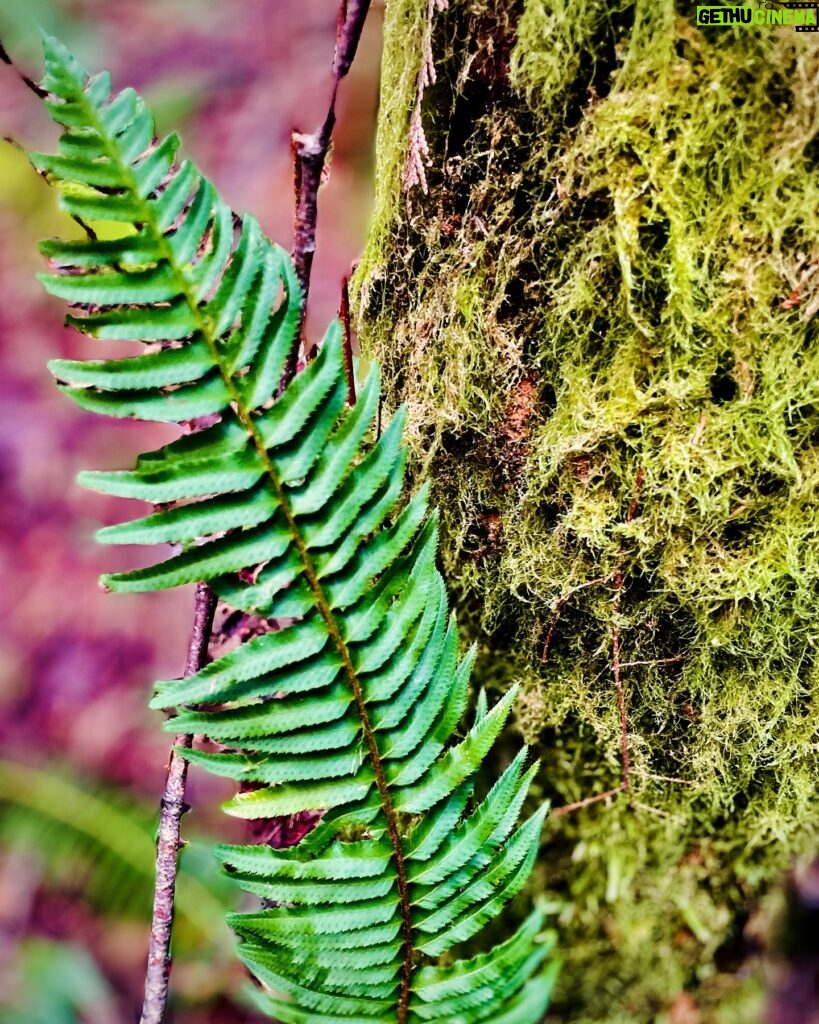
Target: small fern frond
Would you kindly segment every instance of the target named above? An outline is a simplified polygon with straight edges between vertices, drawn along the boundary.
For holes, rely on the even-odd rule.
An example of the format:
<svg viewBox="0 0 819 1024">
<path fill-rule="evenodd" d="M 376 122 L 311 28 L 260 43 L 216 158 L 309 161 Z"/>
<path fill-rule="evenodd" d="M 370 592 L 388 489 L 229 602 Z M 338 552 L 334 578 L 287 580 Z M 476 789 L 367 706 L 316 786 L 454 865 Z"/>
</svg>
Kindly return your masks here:
<svg viewBox="0 0 819 1024">
<path fill-rule="evenodd" d="M 111 792 L 74 781 L 63 769 L 37 770 L 30 765 L 0 759 L 0 846 L 13 847 L 23 837 L 44 865 L 62 874 L 68 864 L 72 887 L 80 881 L 83 895 L 107 915 L 142 915 L 149 904 L 156 855 L 153 841 L 155 812 Z M 212 939 L 221 915 L 220 904 L 227 894 L 218 875 L 196 856 L 197 868 L 192 871 L 190 855 L 177 892 L 177 910 L 183 935 L 194 934 L 198 940 Z"/>
<path fill-rule="evenodd" d="M 205 735 L 220 749 L 184 751 L 190 760 L 247 785 L 226 805 L 230 814 L 249 819 L 320 810 L 321 822 L 296 847 L 282 851 L 263 846 L 221 847 L 218 855 L 239 885 L 272 904 L 257 912 L 231 916 L 244 962 L 268 990 L 257 997 L 264 1010 L 286 1023 L 437 1022 L 535 1024 L 545 1013 L 555 969 L 538 912 L 511 939 L 487 953 L 437 967 L 427 962 L 472 937 L 524 887 L 538 848 L 544 810 L 515 828 L 532 773 L 520 754 L 483 801 L 470 805 L 473 780 L 507 719 L 515 691 L 489 710 L 482 698 L 472 727 L 457 741 L 452 738 L 466 710 L 473 652 L 459 658 L 457 629 L 436 564 L 437 520 L 427 510 L 426 488 L 397 511 L 404 483 L 403 412 L 399 412 L 379 438 L 371 436 L 379 398 L 378 371 L 372 368 L 350 409 L 340 327 L 332 325 L 316 358 L 283 389 L 282 375 L 299 326 L 301 295 L 289 256 L 265 238 L 252 216 L 239 220 L 189 161 L 177 162 L 178 139 L 156 139 L 152 115 L 131 89 L 112 96 L 109 75 L 88 76 L 58 42 L 47 39 L 44 87 L 51 116 L 64 128 L 58 157 L 34 153 L 32 161 L 60 189 L 62 206 L 80 222 L 118 221 L 121 238 L 43 244 L 54 271 L 41 276 L 46 289 L 73 305 L 69 322 L 93 338 L 149 342 L 148 354 L 114 361 L 55 361 L 50 366 L 65 391 L 85 410 L 177 424 L 205 418 L 209 424 L 140 459 L 132 471 L 81 474 L 82 483 L 105 493 L 148 501 L 155 510 L 141 519 L 100 531 L 105 543 L 177 544 L 180 550 L 153 566 L 103 577 L 112 591 L 148 591 L 205 580 L 227 604 L 283 626 L 242 644 L 189 678 L 159 682 L 152 706 L 177 712 L 168 728 Z"/>
</svg>

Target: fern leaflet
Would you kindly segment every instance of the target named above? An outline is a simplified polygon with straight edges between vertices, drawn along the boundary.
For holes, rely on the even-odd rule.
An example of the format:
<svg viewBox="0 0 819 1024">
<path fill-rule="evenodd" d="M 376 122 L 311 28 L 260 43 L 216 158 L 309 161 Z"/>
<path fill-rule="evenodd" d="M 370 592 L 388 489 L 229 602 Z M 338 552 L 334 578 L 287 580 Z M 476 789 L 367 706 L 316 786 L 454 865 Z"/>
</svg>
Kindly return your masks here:
<svg viewBox="0 0 819 1024">
<path fill-rule="evenodd" d="M 178 138 L 156 139 L 153 118 L 133 89 L 112 96 L 109 74 L 89 77 L 57 41 L 46 39 L 43 87 L 51 116 L 64 128 L 57 156 L 34 153 L 31 161 L 60 190 L 62 207 L 82 223 L 105 221 L 121 224 L 121 238 L 42 243 L 54 271 L 40 276 L 48 291 L 72 304 L 71 324 L 97 339 L 146 341 L 148 354 L 111 361 L 52 361 L 49 368 L 80 407 L 113 416 L 179 423 L 206 418 L 208 424 L 139 459 L 133 471 L 83 473 L 80 481 L 104 493 L 146 500 L 156 508 L 146 517 L 99 531 L 104 543 L 177 544 L 180 550 L 154 566 L 102 577 L 112 591 L 148 591 L 206 580 L 228 606 L 288 625 L 248 641 L 189 678 L 158 682 L 153 707 L 177 711 L 168 728 L 205 735 L 219 749 L 184 751 L 189 760 L 248 785 L 226 805 L 230 814 L 253 819 L 319 809 L 323 819 L 298 845 L 285 851 L 262 846 L 222 846 L 217 854 L 242 888 L 269 902 L 258 912 L 231 916 L 242 959 L 265 987 L 256 995 L 260 1007 L 286 1024 L 369 1024 L 437 1022 L 535 1024 L 545 1012 L 556 968 L 539 910 L 508 941 L 487 953 L 437 966 L 430 961 L 476 934 L 524 885 L 536 856 L 544 810 L 515 827 L 535 767 L 525 768 L 523 751 L 482 801 L 470 802 L 475 776 L 508 716 L 514 690 L 490 710 L 482 698 L 473 724 L 459 741 L 452 737 L 466 709 L 472 652 L 459 659 L 457 630 L 436 565 L 437 527 L 423 488 L 398 512 L 405 468 L 400 410 L 377 441 L 371 435 L 380 392 L 377 368 L 369 372 L 354 406 L 349 408 L 340 327 L 331 325 L 318 356 L 276 397 L 298 326 L 301 296 L 290 258 L 265 238 L 252 216 L 239 220 L 189 161 L 177 162 Z"/>
</svg>

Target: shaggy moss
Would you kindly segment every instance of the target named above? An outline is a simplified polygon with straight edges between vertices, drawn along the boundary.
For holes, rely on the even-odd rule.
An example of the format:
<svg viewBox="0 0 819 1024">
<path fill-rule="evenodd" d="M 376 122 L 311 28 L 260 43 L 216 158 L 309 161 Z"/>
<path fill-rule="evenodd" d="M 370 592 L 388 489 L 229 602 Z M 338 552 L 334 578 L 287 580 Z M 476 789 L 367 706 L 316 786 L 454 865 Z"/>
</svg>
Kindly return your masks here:
<svg viewBox="0 0 819 1024">
<path fill-rule="evenodd" d="M 484 645 L 483 681 L 500 689 L 514 678 L 525 681 L 518 726 L 542 758 L 541 789 L 558 807 L 621 784 L 621 726 L 612 671 L 614 638 L 622 661 L 633 791 L 552 821 L 544 850 L 539 883 L 560 902 L 567 961 L 558 1008 L 571 1023 L 665 1021 L 679 992 L 690 990 L 706 1022 L 750 1021 L 758 984 L 740 979 L 749 954 L 743 930 L 749 911 L 796 854 L 815 847 L 817 836 L 819 489 L 819 39 L 787 28 L 696 28 L 686 6 L 666 0 L 470 0 L 454 0 L 436 19 L 432 42 L 439 83 L 424 96 L 424 122 L 431 155 L 429 195 L 404 197 L 401 184 L 427 0 L 392 0 L 387 8 L 377 213 L 357 278 L 362 346 L 382 361 L 390 403 L 407 402 L 415 473 L 431 473 L 443 511 L 448 565 L 464 621 Z"/>
</svg>

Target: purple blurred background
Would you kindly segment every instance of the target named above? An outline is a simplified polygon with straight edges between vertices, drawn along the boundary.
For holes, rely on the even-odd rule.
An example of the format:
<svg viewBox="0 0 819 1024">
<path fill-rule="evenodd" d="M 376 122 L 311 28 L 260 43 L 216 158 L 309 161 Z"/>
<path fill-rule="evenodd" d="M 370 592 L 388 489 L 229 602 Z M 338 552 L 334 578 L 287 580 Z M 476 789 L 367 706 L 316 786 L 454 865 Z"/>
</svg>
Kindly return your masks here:
<svg viewBox="0 0 819 1024">
<path fill-rule="evenodd" d="M 62 328 L 63 305 L 45 295 L 33 277 L 42 267 L 35 240 L 72 229 L 56 210 L 55 197 L 11 144 L 0 145 L 0 505 L 2 509 L 0 626 L 0 1024 L 123 1024 L 137 1019 L 151 895 L 152 836 L 170 740 L 146 705 L 153 680 L 181 674 L 192 614 L 190 590 L 144 595 L 105 595 L 95 582 L 100 573 L 152 560 L 151 553 L 96 545 L 94 529 L 141 513 L 142 506 L 81 491 L 73 481 L 80 468 L 127 468 L 136 454 L 175 436 L 165 427 L 109 421 L 78 410 L 56 390 L 44 365 L 49 358 L 101 356 L 102 346 Z M 290 131 L 313 129 L 326 112 L 337 12 L 335 0 L 120 0 L 0 0 L 0 37 L 19 65 L 34 78 L 40 77 L 39 28 L 60 36 L 91 72 L 108 67 L 118 88 L 133 84 L 153 106 L 161 131 L 180 130 L 184 148 L 237 211 L 252 210 L 272 239 L 290 247 L 293 209 Z M 221 906 L 238 898 L 212 864 L 206 843 L 244 834 L 217 810 L 230 788 L 193 770 L 185 833 L 194 840 L 184 857 L 170 1021 L 182 1024 L 231 1024 L 258 1020 L 239 995 L 244 978 L 233 957 Z M 330 178 L 323 188 L 307 335 L 316 342 L 339 306 L 340 283 L 363 245 L 369 211 L 382 6 L 374 3 L 353 71 L 342 87 Z M 0 64 L 0 133 L 28 148 L 53 149 L 58 132 L 12 70 Z"/>
</svg>

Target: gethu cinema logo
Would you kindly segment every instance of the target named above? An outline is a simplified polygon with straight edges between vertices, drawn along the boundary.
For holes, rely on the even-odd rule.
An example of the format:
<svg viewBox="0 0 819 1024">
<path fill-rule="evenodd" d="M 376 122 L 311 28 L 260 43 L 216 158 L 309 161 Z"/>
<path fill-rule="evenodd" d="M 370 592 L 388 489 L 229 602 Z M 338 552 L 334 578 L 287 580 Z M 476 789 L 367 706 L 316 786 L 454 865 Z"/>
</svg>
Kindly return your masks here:
<svg viewBox="0 0 819 1024">
<path fill-rule="evenodd" d="M 775 8 L 773 4 L 766 3 L 758 8 L 739 6 L 734 7 L 722 6 L 697 6 L 697 25 L 792 25 L 803 31 L 816 30 L 819 26 L 817 15 L 819 4 L 807 3 L 781 9 Z"/>
</svg>

